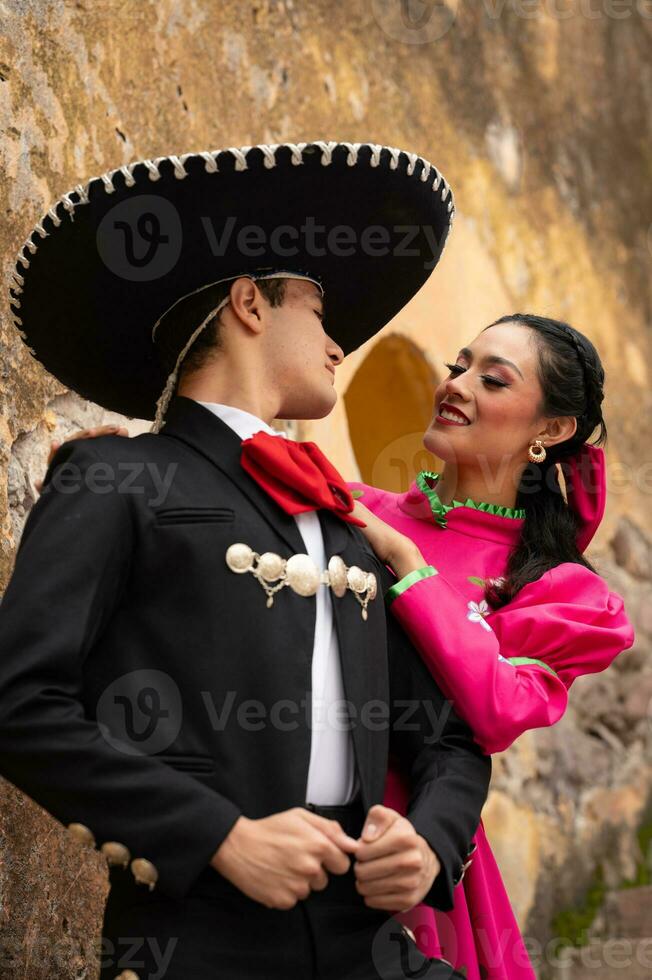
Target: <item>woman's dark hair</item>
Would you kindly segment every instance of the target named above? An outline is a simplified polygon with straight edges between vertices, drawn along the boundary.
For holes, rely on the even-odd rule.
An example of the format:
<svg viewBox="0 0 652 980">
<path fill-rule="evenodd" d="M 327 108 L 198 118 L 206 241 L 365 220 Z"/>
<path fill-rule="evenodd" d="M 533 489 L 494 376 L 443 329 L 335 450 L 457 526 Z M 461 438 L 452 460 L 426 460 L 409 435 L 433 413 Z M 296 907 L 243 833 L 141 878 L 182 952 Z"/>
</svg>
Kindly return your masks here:
<svg viewBox="0 0 652 980">
<path fill-rule="evenodd" d="M 535 331 L 538 353 L 538 375 L 543 393 L 541 413 L 547 417 L 572 416 L 577 418 L 577 431 L 571 438 L 546 450 L 546 459 L 541 463 L 528 463 L 522 475 L 517 493 L 516 506 L 525 509 L 526 514 L 520 541 L 511 553 L 504 579 L 490 585 L 485 594 L 486 601 L 495 609 L 512 600 L 527 583 L 537 580 L 547 571 L 564 562 L 574 562 L 594 570 L 578 549 L 576 541 L 578 523 L 573 510 L 565 502 L 558 479 L 557 462 L 564 470 L 564 461 L 576 455 L 595 430 L 599 430 L 592 445 L 606 444 L 607 432 L 602 412 L 604 372 L 597 350 L 584 335 L 564 322 L 534 315 L 518 313 L 501 317 L 489 326 L 507 323 L 521 324 Z"/>
</svg>

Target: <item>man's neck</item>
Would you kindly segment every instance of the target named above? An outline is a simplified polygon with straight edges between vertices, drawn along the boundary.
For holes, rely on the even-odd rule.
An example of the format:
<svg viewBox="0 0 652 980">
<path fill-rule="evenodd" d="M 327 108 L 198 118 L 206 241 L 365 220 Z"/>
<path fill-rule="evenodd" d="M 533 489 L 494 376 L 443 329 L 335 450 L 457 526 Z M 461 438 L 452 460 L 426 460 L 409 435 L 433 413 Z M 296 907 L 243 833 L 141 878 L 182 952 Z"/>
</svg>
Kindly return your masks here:
<svg viewBox="0 0 652 980">
<path fill-rule="evenodd" d="M 214 377 L 207 377 L 200 371 L 194 375 L 180 382 L 177 390 L 177 394 L 198 401 L 224 405 L 247 412 L 269 425 L 276 416 L 276 412 L 271 399 L 266 397 L 262 392 L 253 385 L 247 386 L 228 384 Z"/>
</svg>

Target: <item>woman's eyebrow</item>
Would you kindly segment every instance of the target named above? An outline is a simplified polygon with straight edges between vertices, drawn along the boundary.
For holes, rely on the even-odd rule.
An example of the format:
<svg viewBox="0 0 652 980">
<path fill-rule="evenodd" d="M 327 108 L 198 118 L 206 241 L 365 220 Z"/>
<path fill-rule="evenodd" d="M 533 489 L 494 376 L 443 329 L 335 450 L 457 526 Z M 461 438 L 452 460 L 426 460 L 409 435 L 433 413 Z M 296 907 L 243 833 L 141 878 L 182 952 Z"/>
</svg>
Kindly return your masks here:
<svg viewBox="0 0 652 980">
<path fill-rule="evenodd" d="M 500 364 L 508 366 L 514 369 L 523 380 L 523 375 L 517 366 L 512 362 L 505 358 L 495 355 L 487 355 L 483 358 L 483 362 L 489 364 Z M 459 353 L 467 357 L 471 362 L 473 359 L 472 351 L 468 348 L 462 348 Z"/>
</svg>

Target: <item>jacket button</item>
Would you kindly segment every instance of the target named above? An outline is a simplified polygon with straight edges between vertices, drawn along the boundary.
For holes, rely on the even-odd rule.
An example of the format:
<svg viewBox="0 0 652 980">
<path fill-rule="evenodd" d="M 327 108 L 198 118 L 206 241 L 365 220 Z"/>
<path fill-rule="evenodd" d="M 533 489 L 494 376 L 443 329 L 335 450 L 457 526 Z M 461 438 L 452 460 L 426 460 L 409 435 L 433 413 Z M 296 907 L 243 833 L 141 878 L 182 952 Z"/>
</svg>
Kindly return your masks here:
<svg viewBox="0 0 652 980">
<path fill-rule="evenodd" d="M 472 863 L 472 859 L 470 859 L 461 867 L 458 879 L 453 883 L 457 884 L 462 881 L 466 872 L 468 868 Z"/>
<path fill-rule="evenodd" d="M 93 847 L 95 846 L 95 838 L 91 830 L 81 823 L 70 823 L 67 828 L 71 833 L 80 843 Z"/>
<path fill-rule="evenodd" d="M 126 869 L 130 860 L 130 852 L 126 846 L 119 842 L 111 841 L 102 844 L 100 850 L 105 856 L 109 865 L 119 865 Z"/>
<path fill-rule="evenodd" d="M 152 891 L 158 879 L 158 872 L 154 864 L 148 860 L 143 858 L 137 858 L 132 861 L 130 866 L 135 879 L 138 884 L 147 884 Z"/>
</svg>

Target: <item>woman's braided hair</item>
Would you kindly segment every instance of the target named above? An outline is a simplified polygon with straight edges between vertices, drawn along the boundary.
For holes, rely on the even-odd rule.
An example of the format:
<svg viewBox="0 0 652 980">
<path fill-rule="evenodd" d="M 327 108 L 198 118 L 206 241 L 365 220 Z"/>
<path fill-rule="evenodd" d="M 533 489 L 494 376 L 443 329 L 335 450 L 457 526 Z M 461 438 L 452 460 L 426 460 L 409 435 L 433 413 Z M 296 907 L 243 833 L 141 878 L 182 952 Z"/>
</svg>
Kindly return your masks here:
<svg viewBox="0 0 652 980">
<path fill-rule="evenodd" d="M 547 417 L 570 416 L 577 418 L 577 429 L 572 437 L 546 450 L 546 459 L 541 463 L 527 463 L 517 493 L 516 506 L 525 509 L 526 515 L 520 541 L 511 554 L 505 576 L 489 585 L 485 594 L 488 603 L 495 609 L 512 600 L 524 586 L 563 562 L 574 562 L 594 570 L 578 549 L 576 540 L 578 525 L 574 512 L 566 504 L 559 482 L 557 464 L 564 470 L 564 461 L 576 455 L 598 428 L 593 445 L 606 444 L 607 431 L 602 412 L 604 372 L 598 353 L 589 339 L 565 322 L 534 315 L 518 313 L 502 317 L 491 324 L 516 323 L 535 330 L 538 349 L 538 373 L 543 395 L 542 414 Z"/>
</svg>

